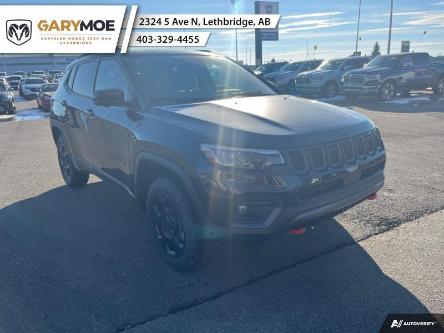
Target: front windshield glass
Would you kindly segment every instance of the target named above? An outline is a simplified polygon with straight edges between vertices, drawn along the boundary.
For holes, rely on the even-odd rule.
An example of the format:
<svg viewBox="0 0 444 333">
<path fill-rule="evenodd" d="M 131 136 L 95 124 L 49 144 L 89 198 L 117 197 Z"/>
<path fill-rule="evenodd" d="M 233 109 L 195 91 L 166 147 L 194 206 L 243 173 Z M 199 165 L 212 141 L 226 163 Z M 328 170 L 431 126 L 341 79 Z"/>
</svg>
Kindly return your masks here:
<svg viewBox="0 0 444 333">
<path fill-rule="evenodd" d="M 25 80 L 25 84 L 42 84 L 46 82 L 42 79 L 38 78 L 34 78 L 32 79 L 27 79 Z"/>
<path fill-rule="evenodd" d="M 17 81 L 21 79 L 21 77 L 19 76 L 11 76 L 6 80 L 11 81 Z"/>
<path fill-rule="evenodd" d="M 42 92 L 52 92 L 57 90 L 58 85 L 56 84 L 47 84 L 42 86 Z"/>
<path fill-rule="evenodd" d="M 202 55 L 179 55 L 149 54 L 147 55 L 137 55 L 129 57 L 129 63 L 138 79 L 143 91 L 146 91 L 151 102 L 155 105 L 167 105 L 197 102 L 235 97 L 268 95 L 275 94 L 273 90 L 242 67 L 222 57 Z"/>
<path fill-rule="evenodd" d="M 398 56 L 377 56 L 377 57 L 370 61 L 365 67 L 365 68 L 382 67 L 389 67 L 391 68 L 395 66 L 399 63 L 400 57 Z"/>
<path fill-rule="evenodd" d="M 318 69 L 331 70 L 336 70 L 346 61 L 344 60 L 332 60 L 328 61 L 324 61 L 318 68 Z"/>
<path fill-rule="evenodd" d="M 295 63 L 290 63 L 285 65 L 282 67 L 281 67 L 280 71 L 297 71 L 301 65 L 303 63 L 297 62 L 293 62 Z"/>
</svg>

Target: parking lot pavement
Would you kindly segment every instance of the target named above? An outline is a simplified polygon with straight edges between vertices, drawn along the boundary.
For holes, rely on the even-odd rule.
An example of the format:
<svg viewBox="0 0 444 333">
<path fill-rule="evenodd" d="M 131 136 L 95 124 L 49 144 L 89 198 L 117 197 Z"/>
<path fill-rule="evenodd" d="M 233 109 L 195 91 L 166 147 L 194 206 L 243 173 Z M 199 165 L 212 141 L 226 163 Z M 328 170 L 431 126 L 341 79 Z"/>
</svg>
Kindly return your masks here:
<svg viewBox="0 0 444 333">
<path fill-rule="evenodd" d="M 442 240 L 444 236 L 444 211 L 440 211 L 371 238 L 316 258 L 227 293 L 219 298 L 138 326 L 128 332 L 242 332 L 379 332 L 387 313 L 444 313 L 444 305 L 441 300 L 444 293 L 443 256 L 444 246 Z"/>
<path fill-rule="evenodd" d="M 285 236 L 252 248 L 239 248 L 230 242 L 210 243 L 207 248 L 204 267 L 194 274 L 179 274 L 166 267 L 155 251 L 144 217 L 123 191 L 93 177 L 85 189 L 75 190 L 64 186 L 58 168 L 56 154 L 47 120 L 0 123 L 0 255 L 3 261 L 0 270 L 0 331 L 116 331 L 141 324 L 190 309 L 203 302 L 209 304 L 235 291 L 241 292 L 268 278 L 304 265 L 304 273 L 313 278 L 313 283 L 306 283 L 305 297 L 285 302 L 288 306 L 279 308 L 281 312 L 294 312 L 300 315 L 331 317 L 330 310 L 346 312 L 368 302 L 375 305 L 371 297 L 379 297 L 391 304 L 391 300 L 374 286 L 387 286 L 388 295 L 394 294 L 401 303 L 411 304 L 412 311 L 430 306 L 421 295 L 436 287 L 439 278 L 415 279 L 412 271 L 411 280 L 403 289 L 379 272 L 381 261 L 375 261 L 356 243 L 420 217 L 444 209 L 443 145 L 444 112 L 441 101 L 431 106 L 424 106 L 421 112 L 391 112 L 362 104 L 350 105 L 370 117 L 380 128 L 385 141 L 388 157 L 385 186 L 376 201 L 369 201 L 321 225 L 301 236 Z M 321 287 L 324 282 L 319 265 L 308 264 L 320 256 L 320 264 L 328 254 L 339 255 L 346 249 L 355 248 L 350 264 L 356 265 L 356 279 L 361 280 L 360 290 L 353 290 L 341 281 L 353 277 L 350 267 L 337 266 L 345 271 L 335 278 L 336 269 L 322 272 L 335 279 L 338 287 L 327 290 Z M 282 288 L 275 283 L 266 286 L 258 303 L 278 302 L 279 298 L 273 299 L 273 290 L 281 296 Z M 333 303 L 331 297 L 319 301 L 327 292 L 355 294 L 357 299 Z M 424 246 L 422 238 L 411 236 L 407 245 L 414 247 Z M 378 247 L 378 238 L 374 238 L 381 255 L 391 256 L 390 247 Z M 383 316 L 388 308 L 380 305 L 370 312 Z M 237 299 L 233 307 L 252 300 L 246 296 Z M 411 263 L 416 274 L 423 271 L 417 261 Z M 436 268 L 443 269 L 442 250 Z M 436 301 L 442 310 L 443 297 Z M 405 250 L 405 256 L 410 257 L 410 251 Z M 367 319 L 364 315 L 355 322 Z"/>
</svg>

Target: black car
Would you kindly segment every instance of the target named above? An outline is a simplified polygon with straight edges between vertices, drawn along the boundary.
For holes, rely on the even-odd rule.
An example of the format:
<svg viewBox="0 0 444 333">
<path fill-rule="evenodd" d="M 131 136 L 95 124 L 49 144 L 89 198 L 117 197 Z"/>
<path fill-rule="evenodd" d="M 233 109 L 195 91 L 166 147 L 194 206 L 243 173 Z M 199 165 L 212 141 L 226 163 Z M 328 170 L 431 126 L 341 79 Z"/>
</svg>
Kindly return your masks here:
<svg viewBox="0 0 444 333">
<path fill-rule="evenodd" d="M 342 92 L 347 96 L 355 97 L 357 94 L 377 96 L 382 100 L 386 101 L 391 100 L 398 92 L 403 96 L 408 96 L 410 91 L 428 88 L 433 88 L 435 94 L 442 95 L 444 92 L 444 64 L 434 64 L 427 53 L 408 53 L 404 54 L 398 54 L 378 56 L 371 61 L 362 69 L 354 70 L 344 74 L 342 81 Z"/>
<path fill-rule="evenodd" d="M 284 61 L 280 62 L 272 62 L 260 65 L 254 71 L 255 74 L 260 78 L 262 78 L 264 75 L 275 72 L 280 70 L 283 66 L 288 64 L 288 62 Z"/>
<path fill-rule="evenodd" d="M 198 263 L 202 253 L 202 242 L 208 238 L 245 236 L 259 238 L 278 235 L 294 229 L 302 230 L 305 226 L 337 214 L 374 195 L 384 184 L 385 150 L 379 131 L 367 117 L 351 110 L 286 95 L 279 95 L 251 73 L 227 58 L 207 52 L 151 51 L 147 53 L 82 56 L 70 65 L 52 100 L 50 123 L 63 178 L 70 187 L 86 186 L 90 173 L 121 186 L 146 212 L 147 220 L 156 236 L 156 243 L 164 259 L 176 269 L 191 269 Z"/>
<path fill-rule="evenodd" d="M 1 82 L 0 83 L 0 114 L 14 114 L 16 109 L 15 102 L 14 94 L 10 91 L 9 92 L 8 86 Z"/>
</svg>

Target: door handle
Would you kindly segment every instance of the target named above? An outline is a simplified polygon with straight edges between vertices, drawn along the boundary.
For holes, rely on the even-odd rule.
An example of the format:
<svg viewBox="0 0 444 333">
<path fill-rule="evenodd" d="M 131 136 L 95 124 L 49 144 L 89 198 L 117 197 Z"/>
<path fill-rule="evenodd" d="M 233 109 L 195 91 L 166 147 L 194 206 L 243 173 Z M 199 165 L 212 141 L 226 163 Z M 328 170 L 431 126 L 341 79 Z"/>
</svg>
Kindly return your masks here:
<svg viewBox="0 0 444 333">
<path fill-rule="evenodd" d="M 95 117 L 95 114 L 93 110 L 89 109 L 85 111 L 85 113 L 88 118 L 92 118 Z"/>
</svg>

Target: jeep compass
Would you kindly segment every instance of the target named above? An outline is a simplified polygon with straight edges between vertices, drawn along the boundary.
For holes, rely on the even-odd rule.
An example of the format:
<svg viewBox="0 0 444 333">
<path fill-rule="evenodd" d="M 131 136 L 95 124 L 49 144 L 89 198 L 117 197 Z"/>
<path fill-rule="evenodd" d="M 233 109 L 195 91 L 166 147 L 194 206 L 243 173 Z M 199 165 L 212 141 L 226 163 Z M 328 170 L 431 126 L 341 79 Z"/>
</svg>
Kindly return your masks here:
<svg viewBox="0 0 444 333">
<path fill-rule="evenodd" d="M 250 72 L 229 59 L 209 52 L 150 51 L 142 53 L 134 52 L 124 55 L 89 55 L 81 57 L 70 65 L 53 98 L 50 121 L 62 175 L 67 184 L 72 187 L 85 186 L 90 173 L 119 185 L 146 211 L 146 219 L 156 236 L 156 245 L 164 259 L 177 270 L 190 270 L 198 264 L 202 253 L 202 242 L 209 237 L 271 237 L 334 216 L 375 194 L 384 184 L 385 150 L 379 131 L 371 121 L 359 113 L 327 104 L 286 95 L 280 95 Z"/>
</svg>

